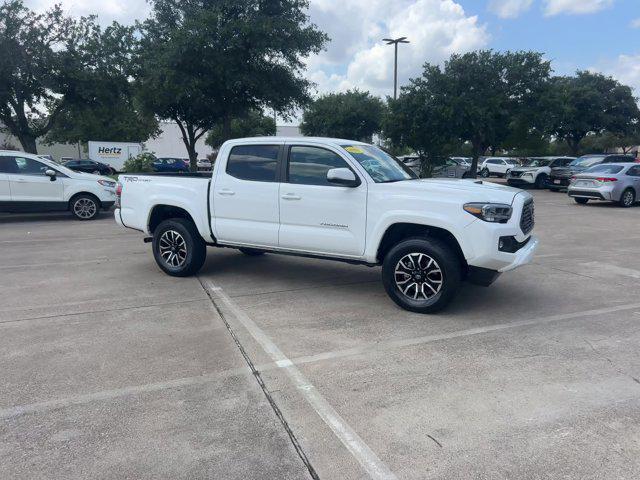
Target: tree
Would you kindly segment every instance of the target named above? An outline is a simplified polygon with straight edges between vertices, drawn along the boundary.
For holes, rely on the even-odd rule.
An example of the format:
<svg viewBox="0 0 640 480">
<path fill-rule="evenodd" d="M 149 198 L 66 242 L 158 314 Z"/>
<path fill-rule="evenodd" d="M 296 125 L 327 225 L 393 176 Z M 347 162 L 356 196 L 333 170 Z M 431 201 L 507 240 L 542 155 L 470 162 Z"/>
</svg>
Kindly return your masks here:
<svg viewBox="0 0 640 480">
<path fill-rule="evenodd" d="M 621 84 L 612 78 L 592 72 L 579 71 L 575 77 L 554 77 L 551 81 L 551 86 L 546 102 L 546 110 L 549 116 L 551 134 L 567 143 L 575 156 L 579 153 L 582 141 L 590 134 L 601 135 L 606 132 L 623 142 L 623 138 L 633 136 L 640 118 L 640 112 L 630 87 Z"/>
<path fill-rule="evenodd" d="M 61 78 L 70 55 L 70 50 L 82 34 L 76 22 L 64 17 L 59 4 L 44 13 L 37 14 L 25 7 L 21 0 L 11 0 L 0 5 L 0 118 L 6 129 L 18 139 L 26 152 L 37 153 L 36 139 L 47 132 L 64 105 L 64 99 L 59 97 L 64 93 L 64 83 Z"/>
<path fill-rule="evenodd" d="M 223 125 L 219 124 L 215 125 L 213 129 L 208 132 L 205 143 L 215 148 L 217 148 L 227 140 L 237 138 L 257 136 L 271 136 L 276 134 L 276 124 L 274 118 L 263 115 L 260 111 L 250 111 L 243 117 L 231 119 L 230 127 L 230 131 L 226 137 L 223 131 Z"/>
<path fill-rule="evenodd" d="M 303 135 L 334 137 L 364 141 L 370 141 L 373 134 L 380 132 L 385 106 L 381 99 L 373 96 L 368 92 L 361 92 L 357 90 L 353 90 L 343 93 L 333 93 L 322 96 L 314 101 L 305 109 L 300 127 Z"/>
<path fill-rule="evenodd" d="M 85 68 L 67 72 L 75 86 L 72 94 L 67 94 L 67 106 L 57 117 L 47 137 L 48 143 L 74 143 L 92 140 L 142 142 L 159 132 L 159 125 L 153 114 L 143 111 L 134 97 L 134 90 L 130 77 L 133 72 L 133 56 L 136 44 L 133 28 L 114 23 L 103 31 L 96 26 L 92 29 L 84 47 L 88 61 Z"/>
<path fill-rule="evenodd" d="M 403 112 L 396 119 L 392 117 L 388 123 L 399 122 L 394 130 L 407 128 L 410 133 L 404 134 L 408 145 L 418 151 L 432 151 L 454 140 L 471 143 L 473 160 L 470 174 L 475 176 L 479 157 L 489 148 L 498 149 L 508 138 L 516 124 L 526 115 L 531 129 L 544 121 L 538 105 L 550 73 L 550 64 L 542 59 L 542 54 L 534 52 L 508 52 L 502 53 L 486 50 L 452 55 L 443 68 L 426 64 L 422 76 L 411 80 L 409 85 L 403 88 L 396 111 Z"/>
<path fill-rule="evenodd" d="M 190 159 L 192 169 L 196 169 L 196 141 L 217 124 L 222 124 L 223 137 L 228 138 L 231 130 L 231 120 L 247 114 L 251 110 L 259 110 L 269 107 L 286 116 L 308 101 L 310 83 L 302 75 L 304 57 L 321 49 L 327 37 L 309 22 L 305 11 L 309 4 L 306 0 L 152 0 L 151 17 L 139 26 L 142 37 L 139 55 L 138 93 L 143 105 L 162 119 L 170 119 L 178 125 Z"/>
</svg>

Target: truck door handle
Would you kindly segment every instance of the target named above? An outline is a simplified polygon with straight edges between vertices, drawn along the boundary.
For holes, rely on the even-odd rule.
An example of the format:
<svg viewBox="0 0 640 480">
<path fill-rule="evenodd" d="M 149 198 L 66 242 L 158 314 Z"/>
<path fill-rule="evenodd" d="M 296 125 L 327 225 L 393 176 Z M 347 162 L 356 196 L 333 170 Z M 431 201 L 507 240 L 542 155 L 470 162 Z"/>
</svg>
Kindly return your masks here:
<svg viewBox="0 0 640 480">
<path fill-rule="evenodd" d="M 301 197 L 295 194 L 291 193 L 283 194 L 281 198 L 285 200 L 300 200 L 301 198 Z"/>
<path fill-rule="evenodd" d="M 229 189 L 222 189 L 218 191 L 219 195 L 226 195 L 228 196 L 235 195 L 235 192 Z"/>
</svg>

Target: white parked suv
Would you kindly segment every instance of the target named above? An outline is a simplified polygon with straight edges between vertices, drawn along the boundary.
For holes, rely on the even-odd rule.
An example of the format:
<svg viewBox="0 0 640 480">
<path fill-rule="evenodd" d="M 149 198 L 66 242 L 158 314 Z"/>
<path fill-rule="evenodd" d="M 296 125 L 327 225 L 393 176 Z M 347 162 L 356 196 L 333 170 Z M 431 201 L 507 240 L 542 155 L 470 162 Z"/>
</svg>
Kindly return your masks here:
<svg viewBox="0 0 640 480">
<path fill-rule="evenodd" d="M 510 170 L 518 165 L 517 161 L 511 158 L 495 157 L 488 157 L 483 160 L 483 162 L 479 165 L 478 170 L 483 178 L 487 178 L 493 175 L 503 177 L 507 175 Z"/>
<path fill-rule="evenodd" d="M 520 187 L 527 186 L 534 186 L 537 188 L 546 188 L 549 180 L 549 177 L 553 168 L 560 168 L 565 167 L 570 163 L 575 160 L 575 157 L 555 157 L 532 157 L 527 159 L 521 167 L 515 167 L 510 170 L 507 176 L 507 183 L 512 186 Z"/>
<path fill-rule="evenodd" d="M 90 220 L 96 218 L 100 209 L 110 209 L 115 204 L 115 189 L 116 183 L 112 178 L 73 171 L 63 166 L 35 155 L 14 151 L 0 151 L 0 212 L 24 212 L 71 211 L 75 217 L 81 220 Z"/>
<path fill-rule="evenodd" d="M 475 180 L 445 179 L 420 179 L 409 169 L 377 147 L 347 139 L 260 137 L 228 141 L 222 146 L 211 175 L 120 175 L 115 218 L 120 225 L 141 231 L 151 243 L 155 259 L 162 271 L 174 276 L 195 275 L 204 264 L 207 246 L 235 248 L 248 255 L 259 255 L 267 252 L 299 255 L 373 266 L 382 264 L 382 281 L 390 298 L 406 310 L 423 313 L 436 312 L 451 301 L 463 280 L 488 286 L 502 273 L 530 262 L 539 243 L 532 233 L 534 222 L 533 198 L 529 193 L 509 187 Z"/>
</svg>

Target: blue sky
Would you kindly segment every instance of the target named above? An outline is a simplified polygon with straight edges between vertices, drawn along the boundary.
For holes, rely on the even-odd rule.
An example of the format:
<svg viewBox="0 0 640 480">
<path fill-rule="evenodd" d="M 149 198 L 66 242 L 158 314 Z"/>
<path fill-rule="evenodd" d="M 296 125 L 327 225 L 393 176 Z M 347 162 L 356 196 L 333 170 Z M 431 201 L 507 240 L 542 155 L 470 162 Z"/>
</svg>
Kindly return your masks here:
<svg viewBox="0 0 640 480">
<path fill-rule="evenodd" d="M 570 73 L 579 68 L 588 68 L 608 65 L 621 54 L 632 55 L 640 55 L 640 28 L 633 26 L 633 20 L 640 19 L 640 0 L 617 0 L 609 6 L 603 5 L 602 10 L 587 14 L 578 14 L 564 13 L 551 16 L 545 15 L 544 4 L 540 1 L 534 1 L 528 11 L 515 18 L 501 18 L 487 9 L 490 2 L 483 0 L 458 0 L 469 14 L 478 16 L 487 24 L 492 36 L 490 45 L 498 50 L 517 49 L 529 49 L 545 52 L 549 58 L 554 60 L 554 65 L 560 75 Z"/>
<path fill-rule="evenodd" d="M 309 14 L 312 21 L 333 38 L 326 51 L 307 60 L 307 76 L 316 83 L 318 93 L 357 87 L 381 95 L 392 94 L 393 49 L 380 42 L 383 37 L 407 35 L 412 44 L 401 46 L 399 68 L 400 85 L 420 73 L 424 62 L 441 63 L 454 52 L 460 53 L 480 48 L 537 50 L 545 53 L 557 74 L 571 74 L 577 69 L 588 69 L 607 73 L 636 88 L 636 95 L 640 96 L 640 0 L 310 0 Z M 103 24 L 115 20 L 128 24 L 147 15 L 150 8 L 145 0 L 26 0 L 27 5 L 41 10 L 59 1 L 69 14 L 78 16 L 96 13 Z"/>
</svg>

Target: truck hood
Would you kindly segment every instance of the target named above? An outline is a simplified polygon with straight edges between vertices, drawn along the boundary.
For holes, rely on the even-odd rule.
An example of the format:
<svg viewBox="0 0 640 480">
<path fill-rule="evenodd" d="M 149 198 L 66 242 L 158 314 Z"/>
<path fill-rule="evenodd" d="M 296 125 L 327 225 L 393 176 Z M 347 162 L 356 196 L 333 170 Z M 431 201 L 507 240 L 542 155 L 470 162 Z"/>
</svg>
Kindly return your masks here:
<svg viewBox="0 0 640 480">
<path fill-rule="evenodd" d="M 460 198 L 462 203 L 473 202 L 486 202 L 512 204 L 514 198 L 521 190 L 514 188 L 480 180 L 466 179 L 432 178 L 430 179 L 425 179 L 405 181 L 389 184 L 397 194 L 402 191 L 406 191 L 413 194 L 441 192 L 444 194 L 454 195 Z"/>
</svg>

